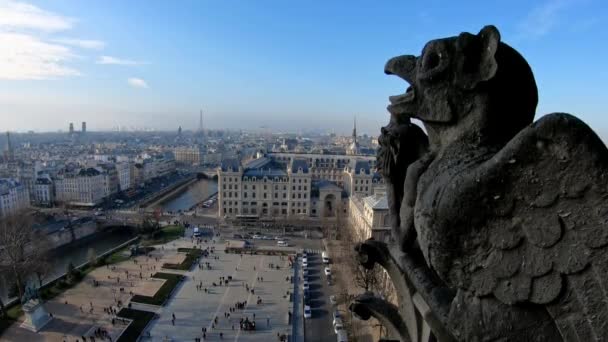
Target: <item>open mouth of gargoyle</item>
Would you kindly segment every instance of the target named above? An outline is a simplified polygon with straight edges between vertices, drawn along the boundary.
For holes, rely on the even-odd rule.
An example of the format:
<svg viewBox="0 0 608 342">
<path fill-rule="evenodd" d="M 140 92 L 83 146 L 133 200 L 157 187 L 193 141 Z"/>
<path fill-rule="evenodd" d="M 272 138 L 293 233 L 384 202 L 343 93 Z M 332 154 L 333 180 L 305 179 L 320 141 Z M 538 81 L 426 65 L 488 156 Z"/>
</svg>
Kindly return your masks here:
<svg viewBox="0 0 608 342">
<path fill-rule="evenodd" d="M 415 94 L 414 90 L 412 86 L 409 86 L 406 91 L 405 93 L 399 95 L 389 96 L 389 100 L 391 104 L 391 105 L 395 105 L 412 102 L 415 98 Z"/>
</svg>

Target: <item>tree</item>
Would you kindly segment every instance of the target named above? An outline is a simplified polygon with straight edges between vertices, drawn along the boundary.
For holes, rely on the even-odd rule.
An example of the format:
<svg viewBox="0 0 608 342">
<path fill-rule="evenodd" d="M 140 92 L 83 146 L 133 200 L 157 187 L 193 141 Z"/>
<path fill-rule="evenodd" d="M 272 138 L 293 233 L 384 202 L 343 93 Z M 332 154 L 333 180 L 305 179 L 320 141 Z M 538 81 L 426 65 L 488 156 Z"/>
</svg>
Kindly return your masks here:
<svg viewBox="0 0 608 342">
<path fill-rule="evenodd" d="M 80 279 L 81 274 L 79 270 L 75 268 L 74 264 L 71 262 L 67 265 L 66 274 L 66 278 L 68 283 L 73 284 L 78 280 Z"/>
<path fill-rule="evenodd" d="M 138 228 L 138 233 L 143 235 L 147 237 L 152 237 L 156 235 L 160 230 L 160 224 L 158 219 L 152 216 L 147 214 L 143 214 L 141 219 L 141 223 Z"/>
<path fill-rule="evenodd" d="M 44 233 L 34 228 L 32 224 L 31 216 L 24 213 L 7 216 L 0 220 L 0 263 L 3 269 L 10 273 L 17 288 L 19 300 L 23 297 L 26 284 L 28 277 L 33 274 L 37 267 L 44 259 L 49 247 L 48 242 Z"/>
<path fill-rule="evenodd" d="M 94 249 L 93 248 L 89 248 L 87 252 L 87 260 L 90 266 L 95 266 L 97 263 L 97 255 Z"/>
<path fill-rule="evenodd" d="M 7 315 L 4 303 L 1 297 L 0 298 L 0 318 L 2 318 L 6 316 Z M 2 287 L 8 289 L 6 276 L 3 271 L 1 272 L 0 273 L 0 282 L 2 285 Z"/>
<path fill-rule="evenodd" d="M 36 264 L 33 271 L 37 278 L 39 287 L 42 287 L 43 283 L 43 281 L 49 274 L 51 270 L 51 265 L 48 261 L 44 260 L 40 260 L 37 265 Z"/>
</svg>

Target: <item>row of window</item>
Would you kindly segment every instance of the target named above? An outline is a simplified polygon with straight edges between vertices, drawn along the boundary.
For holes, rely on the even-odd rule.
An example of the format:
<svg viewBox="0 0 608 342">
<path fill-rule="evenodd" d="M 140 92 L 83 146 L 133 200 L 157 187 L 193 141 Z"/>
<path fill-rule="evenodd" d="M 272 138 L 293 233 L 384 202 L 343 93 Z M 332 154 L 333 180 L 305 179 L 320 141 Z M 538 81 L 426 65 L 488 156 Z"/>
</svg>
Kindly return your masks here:
<svg viewBox="0 0 608 342">
<path fill-rule="evenodd" d="M 223 201 L 223 207 L 227 206 L 229 207 L 233 205 L 238 205 L 239 201 Z M 307 206 L 307 202 L 292 202 L 292 206 L 302 207 L 306 207 Z M 257 202 L 251 201 L 253 202 L 249 202 L 243 201 L 241 204 L 244 206 L 257 206 Z M 288 206 L 288 202 L 273 202 L 272 205 L 275 206 Z M 268 207 L 268 203 L 262 203 L 263 208 L 264 207 Z"/>
<path fill-rule="evenodd" d="M 230 191 L 226 192 L 222 192 L 223 198 L 234 198 L 238 197 L 238 192 L 235 192 Z M 304 192 L 305 193 L 292 193 L 292 199 L 297 199 L 295 198 L 302 199 L 302 198 L 307 199 L 308 197 L 308 193 Z M 256 198 L 256 192 L 250 192 L 252 193 L 244 192 L 243 193 L 243 198 Z M 267 193 L 263 193 L 261 198 L 265 199 L 269 198 L 268 194 Z M 277 199 L 279 198 L 279 193 L 274 193 L 274 198 Z M 287 198 L 287 193 L 282 193 L 282 198 L 285 199 Z"/>
<path fill-rule="evenodd" d="M 225 183 L 238 182 L 238 177 L 223 177 L 223 182 Z M 306 178 L 302 179 L 302 178 L 295 179 L 297 178 L 292 178 L 292 183 L 308 183 L 308 179 Z M 282 182 L 287 183 L 289 182 L 288 178 L 282 178 L 276 177 L 271 181 L 278 182 Z M 256 182 L 258 179 L 255 177 L 243 177 L 243 181 L 246 182 Z M 268 180 L 269 179 L 267 177 L 261 179 L 265 184 Z"/>
<path fill-rule="evenodd" d="M 238 208 L 228 208 L 224 208 L 223 212 L 225 213 L 223 214 L 239 214 L 239 212 Z M 257 214 L 257 208 L 253 208 L 249 209 L 245 207 L 242 211 L 243 214 Z M 303 208 L 305 209 L 292 209 L 292 214 L 305 214 L 307 213 L 307 209 Z M 264 215 L 268 215 L 268 209 L 262 209 L 261 213 Z M 287 209 L 281 209 L 281 214 L 283 215 L 287 215 Z M 273 212 L 274 215 L 279 215 L 279 209 L 274 209 Z"/>
</svg>

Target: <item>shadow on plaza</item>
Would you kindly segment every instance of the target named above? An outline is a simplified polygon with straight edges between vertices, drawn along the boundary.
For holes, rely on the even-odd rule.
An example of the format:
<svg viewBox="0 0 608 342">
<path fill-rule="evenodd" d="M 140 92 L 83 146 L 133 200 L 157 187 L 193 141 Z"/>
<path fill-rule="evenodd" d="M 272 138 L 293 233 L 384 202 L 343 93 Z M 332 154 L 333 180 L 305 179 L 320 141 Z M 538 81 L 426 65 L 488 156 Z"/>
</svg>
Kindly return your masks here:
<svg viewBox="0 0 608 342">
<path fill-rule="evenodd" d="M 79 336 L 84 335 L 90 330 L 93 325 L 92 323 L 79 323 L 72 321 L 67 321 L 59 317 L 55 316 L 52 320 L 39 331 L 40 333 L 49 332 L 53 332 L 63 334 L 74 335 Z"/>
</svg>

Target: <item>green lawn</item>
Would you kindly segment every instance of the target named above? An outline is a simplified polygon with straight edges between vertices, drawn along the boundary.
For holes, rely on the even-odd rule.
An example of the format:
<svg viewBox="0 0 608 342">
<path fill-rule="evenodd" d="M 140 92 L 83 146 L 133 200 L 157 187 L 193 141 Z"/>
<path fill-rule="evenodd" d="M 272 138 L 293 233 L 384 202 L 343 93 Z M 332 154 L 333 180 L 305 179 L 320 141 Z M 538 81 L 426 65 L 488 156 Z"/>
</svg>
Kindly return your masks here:
<svg viewBox="0 0 608 342">
<path fill-rule="evenodd" d="M 118 316 L 123 318 L 132 319 L 133 321 L 127 328 L 123 333 L 117 340 L 117 342 L 125 342 L 136 341 L 149 322 L 153 319 L 155 314 L 152 312 L 137 310 L 134 309 L 122 308 L 118 314 Z"/>
<path fill-rule="evenodd" d="M 166 280 L 159 290 L 152 297 L 148 296 L 138 295 L 134 295 L 131 299 L 132 302 L 136 302 L 146 304 L 154 305 L 158 306 L 162 306 L 169 297 L 173 291 L 179 284 L 183 280 L 184 276 L 176 274 L 158 272 L 152 277 Z"/>
<path fill-rule="evenodd" d="M 22 308 L 21 304 L 17 304 L 15 305 L 14 305 L 9 308 L 5 308 L 7 316 L 0 319 L 0 335 L 1 335 L 3 331 L 18 320 L 23 314 Z"/>
<path fill-rule="evenodd" d="M 183 226 L 172 225 L 161 228 L 160 234 L 155 238 L 148 239 L 144 239 L 141 244 L 144 246 L 163 244 L 177 239 L 184 236 L 185 229 Z"/>
<path fill-rule="evenodd" d="M 130 247 L 128 246 L 126 247 L 116 251 L 110 255 L 105 258 L 105 263 L 110 265 L 113 264 L 128 260 L 130 258 L 123 253 Z"/>
<path fill-rule="evenodd" d="M 164 263 L 162 267 L 166 269 L 180 270 L 184 270 L 186 271 L 190 270 L 196 261 L 198 257 L 202 256 L 202 250 L 198 249 L 186 248 L 178 248 L 178 252 L 183 252 L 187 253 L 186 257 L 182 263 L 178 264 L 168 263 Z"/>
</svg>

